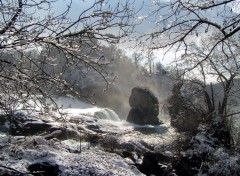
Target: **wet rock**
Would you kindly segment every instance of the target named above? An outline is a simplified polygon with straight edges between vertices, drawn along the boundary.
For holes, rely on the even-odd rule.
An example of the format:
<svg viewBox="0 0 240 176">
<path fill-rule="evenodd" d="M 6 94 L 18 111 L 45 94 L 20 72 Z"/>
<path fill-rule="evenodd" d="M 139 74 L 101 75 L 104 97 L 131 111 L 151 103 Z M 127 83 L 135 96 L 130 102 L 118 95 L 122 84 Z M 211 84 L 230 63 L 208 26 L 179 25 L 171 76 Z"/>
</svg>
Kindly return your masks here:
<svg viewBox="0 0 240 176">
<path fill-rule="evenodd" d="M 42 122 L 34 121 L 30 121 L 32 122 L 26 122 L 22 128 L 18 129 L 19 133 L 19 134 L 24 135 L 34 135 L 39 133 L 43 133 L 44 132 L 49 131 L 49 130 L 52 126 L 50 124 Z"/>
<path fill-rule="evenodd" d="M 171 162 L 173 158 L 173 157 L 167 155 L 163 153 L 157 152 L 155 154 L 157 158 L 158 162 L 166 164 L 172 163 Z"/>
<path fill-rule="evenodd" d="M 99 125 L 94 124 L 91 124 L 87 125 L 87 128 L 93 131 L 97 131 L 95 130 L 99 131 L 100 129 Z"/>
<path fill-rule="evenodd" d="M 21 113 L 18 113 L 14 114 L 9 114 L 1 115 L 0 117 L 1 119 L 0 124 L 2 133 L 3 132 L 8 132 L 12 135 L 27 135 L 25 136 L 31 135 L 35 135 L 35 134 L 44 132 L 50 129 L 52 126 L 46 122 L 43 121 L 39 119 L 31 117 L 29 117 Z"/>
<path fill-rule="evenodd" d="M 132 92 L 129 98 L 129 103 L 131 107 L 131 109 L 126 120 L 131 123 L 137 124 L 140 125 L 159 125 L 160 123 L 158 117 L 157 117 L 159 113 L 159 104 L 158 100 L 153 94 L 151 91 L 145 88 L 141 88 L 137 87 L 132 89 Z"/>
<path fill-rule="evenodd" d="M 42 162 L 40 163 L 35 163 L 28 166 L 28 170 L 33 173 L 34 176 L 58 176 L 59 174 L 59 166 L 55 164 L 47 162 Z M 34 173 L 35 172 L 37 173 Z"/>
<path fill-rule="evenodd" d="M 157 175 L 155 176 L 169 175 L 174 174 L 174 172 L 172 168 L 165 165 L 159 163 L 159 157 L 160 157 L 159 153 L 150 152 L 146 152 L 143 157 L 143 159 L 142 163 L 139 167 L 139 170 L 143 173 L 147 175 Z"/>
<path fill-rule="evenodd" d="M 69 129 L 63 128 L 59 130 L 62 130 L 62 134 L 57 138 L 61 140 L 72 139 L 78 139 L 79 137 L 79 132 L 73 129 Z"/>
<path fill-rule="evenodd" d="M 152 147 L 147 144 L 143 141 L 132 141 L 134 140 L 126 142 L 121 143 L 121 148 L 130 152 L 136 152 L 140 155 L 143 155 L 144 153 L 152 150 Z"/>
</svg>

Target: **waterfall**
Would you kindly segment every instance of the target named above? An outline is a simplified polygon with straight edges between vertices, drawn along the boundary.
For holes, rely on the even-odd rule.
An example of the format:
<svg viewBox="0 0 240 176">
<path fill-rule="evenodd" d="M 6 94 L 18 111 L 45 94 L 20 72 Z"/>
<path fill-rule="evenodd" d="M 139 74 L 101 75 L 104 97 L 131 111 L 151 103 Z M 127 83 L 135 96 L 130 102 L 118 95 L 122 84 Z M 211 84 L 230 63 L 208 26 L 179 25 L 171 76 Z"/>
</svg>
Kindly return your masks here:
<svg viewBox="0 0 240 176">
<path fill-rule="evenodd" d="M 115 121 L 119 121 L 120 120 L 117 114 L 112 110 L 108 108 L 101 108 L 103 109 L 99 109 L 99 111 L 97 111 L 94 113 L 94 117 L 98 119 L 103 119 Z"/>
<path fill-rule="evenodd" d="M 61 98 L 57 98 L 55 101 L 58 105 L 62 105 L 63 109 L 64 107 L 64 112 L 70 113 L 71 114 L 75 116 L 82 115 L 89 115 L 97 119 L 111 120 L 114 121 L 120 121 L 120 120 L 117 114 L 111 109 L 107 108 L 103 108 L 88 104 L 79 100 L 74 100 L 64 97 L 59 97 Z"/>
</svg>

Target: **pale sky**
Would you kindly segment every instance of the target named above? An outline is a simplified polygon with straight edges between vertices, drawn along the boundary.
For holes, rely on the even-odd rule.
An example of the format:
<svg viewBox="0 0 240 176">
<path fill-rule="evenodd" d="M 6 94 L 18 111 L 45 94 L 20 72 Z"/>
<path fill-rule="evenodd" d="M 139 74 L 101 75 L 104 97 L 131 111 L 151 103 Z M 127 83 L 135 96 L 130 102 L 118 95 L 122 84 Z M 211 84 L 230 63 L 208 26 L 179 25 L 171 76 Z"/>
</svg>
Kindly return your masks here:
<svg viewBox="0 0 240 176">
<path fill-rule="evenodd" d="M 162 1 L 166 2 L 171 0 L 129 0 L 132 2 L 134 1 L 134 8 L 139 9 L 143 3 L 143 6 L 141 10 L 136 18 L 140 18 L 139 19 L 143 18 L 149 14 L 154 8 L 150 6 L 157 2 L 164 2 Z M 76 19 L 83 9 L 85 9 L 91 6 L 95 1 L 96 0 L 73 0 L 72 3 L 71 12 L 70 10 L 69 16 L 71 16 L 71 18 Z M 164 50 L 158 50 L 160 51 L 155 51 L 157 60 L 159 60 L 164 64 L 168 64 L 172 62 L 171 58 L 175 57 L 175 53 L 171 52 L 167 53 L 164 60 L 162 60 L 163 56 Z M 217 12 L 221 14 L 221 10 L 223 9 L 217 9 L 205 12 L 205 13 L 200 14 L 207 17 L 205 18 L 210 18 L 214 21 L 221 24 L 223 21 L 220 16 L 216 16 Z M 140 28 L 137 28 L 137 31 L 142 32 L 151 32 L 153 29 L 155 25 L 155 18 L 154 20 L 153 17 L 151 22 L 147 21 L 143 22 L 144 23 L 138 27 Z M 60 0 L 53 4 L 54 11 L 58 13 L 62 12 L 64 8 L 64 4 L 68 3 L 69 1 L 64 0 Z M 239 13 L 240 9 L 240 0 L 237 0 L 233 2 L 234 11 Z M 116 5 L 117 0 L 109 0 L 110 5 L 112 6 Z M 128 44 L 119 45 L 122 47 L 123 46 L 128 46 Z M 128 0 L 122 0 L 120 2 L 130 1 Z M 128 50 L 128 51 L 129 55 L 133 52 Z M 178 56 L 182 53 L 177 53 Z M 161 13 L 165 13 L 167 12 L 163 12 Z"/>
</svg>

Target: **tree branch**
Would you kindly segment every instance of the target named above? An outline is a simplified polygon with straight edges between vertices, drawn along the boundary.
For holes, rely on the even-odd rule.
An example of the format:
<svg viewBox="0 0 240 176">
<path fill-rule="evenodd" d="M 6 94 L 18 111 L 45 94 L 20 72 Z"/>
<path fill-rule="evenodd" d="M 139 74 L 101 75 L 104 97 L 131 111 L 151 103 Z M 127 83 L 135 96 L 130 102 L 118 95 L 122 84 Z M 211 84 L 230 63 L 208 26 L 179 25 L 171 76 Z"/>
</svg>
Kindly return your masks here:
<svg viewBox="0 0 240 176">
<path fill-rule="evenodd" d="M 22 0 L 18 0 L 18 8 L 16 13 L 15 14 L 6 25 L 3 29 L 0 30 L 0 34 L 2 35 L 3 34 L 10 28 L 11 28 L 11 27 L 15 22 L 18 17 L 22 11 L 23 5 Z"/>
</svg>

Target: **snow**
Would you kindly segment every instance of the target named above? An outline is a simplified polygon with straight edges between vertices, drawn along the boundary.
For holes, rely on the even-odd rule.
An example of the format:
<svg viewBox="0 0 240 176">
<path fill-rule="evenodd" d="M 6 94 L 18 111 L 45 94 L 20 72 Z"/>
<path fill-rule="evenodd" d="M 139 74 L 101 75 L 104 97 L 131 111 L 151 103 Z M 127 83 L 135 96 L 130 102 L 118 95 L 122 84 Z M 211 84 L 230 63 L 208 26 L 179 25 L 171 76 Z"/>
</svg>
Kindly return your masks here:
<svg viewBox="0 0 240 176">
<path fill-rule="evenodd" d="M 10 136 L 5 133 L 0 133 L 0 165 L 15 169 L 24 173 L 29 172 L 27 169 L 30 164 L 47 162 L 59 166 L 60 174 L 61 176 L 70 175 L 75 176 L 82 175 L 86 176 L 89 175 L 110 175 L 108 176 L 117 175 L 131 176 L 143 175 L 134 165 L 134 163 L 129 161 L 129 158 L 123 158 L 119 155 L 105 151 L 99 146 L 91 146 L 89 142 L 82 140 L 80 145 L 80 139 L 73 139 L 59 140 L 53 137 L 61 134 L 62 132 L 60 127 L 76 131 L 78 135 L 91 134 L 97 134 L 101 136 L 110 135 L 114 135 L 121 144 L 131 144 L 143 151 L 149 150 L 142 144 L 149 143 L 149 145 L 158 145 L 170 142 L 175 138 L 169 136 L 174 135 L 174 130 L 168 126 L 164 125 L 156 126 L 142 126 L 136 125 L 120 120 L 115 112 L 111 109 L 98 107 L 82 102 L 63 98 L 61 99 L 57 99 L 58 103 L 64 106 L 63 112 L 67 114 L 66 118 L 68 123 L 56 122 L 54 117 L 48 116 L 38 116 L 37 114 L 27 115 L 25 123 L 42 123 L 47 122 L 58 129 L 47 134 L 41 134 L 30 136 Z M 7 171 L 0 167 L 0 175 Z M 136 154 L 136 159 L 140 164 L 141 161 Z M 80 127 L 80 131 L 76 130 Z M 80 150 L 80 146 L 81 144 L 81 153 Z"/>
<path fill-rule="evenodd" d="M 68 175 L 75 176 L 99 175 L 100 176 L 107 175 L 131 176 L 143 175 L 134 164 L 141 164 L 143 159 L 139 158 L 139 153 L 143 154 L 150 149 L 163 154 L 172 158 L 175 154 L 170 145 L 179 137 L 175 130 L 167 124 L 162 124 L 157 126 L 145 125 L 135 125 L 125 121 L 120 120 L 115 112 L 111 109 L 98 107 L 79 101 L 72 101 L 68 99 L 63 105 L 63 111 L 66 115 L 67 122 L 55 121 L 55 117 L 37 116 L 37 114 L 31 116 L 27 114 L 24 124 L 29 123 L 40 124 L 45 122 L 55 127 L 55 130 L 47 133 L 30 136 L 12 136 L 0 131 L 0 165 L 15 169 L 23 173 L 30 172 L 26 169 L 31 165 L 37 163 L 49 163 L 58 166 L 60 175 L 64 176 Z M 201 156 L 201 154 L 207 154 L 209 161 L 208 165 L 211 166 L 207 173 L 217 173 L 225 175 L 236 175 L 240 170 L 240 159 L 239 154 L 231 154 L 223 148 L 216 148 L 215 144 L 215 140 L 211 135 L 206 133 L 205 126 L 203 125 L 199 127 L 199 132 L 191 139 L 192 147 L 181 154 L 190 159 L 194 156 Z M 99 143 L 96 145 L 91 145 L 89 141 L 84 140 L 87 134 L 97 135 L 103 139 L 109 136 L 115 138 L 117 143 L 114 147 L 123 149 L 132 152 L 132 156 L 134 161 L 129 158 L 123 158 L 115 153 L 109 152 Z M 73 138 L 65 138 L 61 140 L 54 138 L 63 133 L 62 129 L 75 131 L 77 136 Z M 7 171 L 0 167 L 0 175 L 2 175 Z M 59 103 L 63 103 L 64 99 L 58 99 Z M 199 167 L 199 175 L 204 174 Z M 218 123 L 218 119 L 213 123 Z M 228 168 L 236 168 L 233 170 Z"/>
<path fill-rule="evenodd" d="M 240 172 L 240 157 L 238 153 L 231 155 L 233 154 L 229 155 L 229 154 L 227 151 L 222 148 L 219 148 L 219 149 L 214 152 L 212 160 L 215 161 L 215 164 L 210 167 L 209 172 L 208 170 L 209 174 L 215 173 L 213 174 L 217 175 L 225 175 L 238 176 Z"/>
<path fill-rule="evenodd" d="M 198 176 L 207 175 L 215 175 L 238 176 L 240 172 L 240 157 L 239 153 L 235 151 L 228 148 L 221 143 L 217 137 L 212 137 L 214 136 L 210 128 L 214 128 L 213 126 L 208 124 L 209 125 L 200 125 L 198 130 L 199 130 L 197 134 L 192 138 L 189 145 L 189 149 L 184 152 L 181 152 L 182 156 L 187 159 L 190 164 L 193 164 L 190 169 L 196 171 Z M 219 118 L 215 118 L 212 124 L 220 122 Z M 198 164 L 191 163 L 192 159 Z"/>
<path fill-rule="evenodd" d="M 31 164 L 39 162 L 48 162 L 56 164 L 59 166 L 61 173 L 60 175 L 87 175 L 93 173 L 96 175 L 142 175 L 136 168 L 127 164 L 124 159 L 117 155 L 113 153 L 109 153 L 98 149 L 85 149 L 80 153 L 72 153 L 67 150 L 69 144 L 72 146 L 76 145 L 73 140 L 71 141 L 55 141 L 51 140 L 49 141 L 39 136 L 34 136 L 36 137 L 31 137 L 19 139 L 12 139 L 15 141 L 10 144 L 10 146 L 5 147 L 2 151 L 2 156 L 4 159 L 0 161 L 0 164 L 16 169 L 22 172 L 27 172 L 26 167 Z"/>
<path fill-rule="evenodd" d="M 90 150 L 86 149 L 79 153 L 72 153 L 67 150 L 67 145 L 70 142 L 63 141 L 65 142 L 58 141 L 56 142 L 52 141 L 48 141 L 41 137 L 30 137 L 24 140 L 16 141 L 18 145 L 10 144 L 10 146 L 4 149 L 1 155 L 2 160 L 0 162 L 1 165 L 7 165 L 7 166 L 18 170 L 22 172 L 27 172 L 26 167 L 31 164 L 39 162 L 49 162 L 58 165 L 63 176 L 68 175 L 83 175 L 85 176 L 93 172 L 96 175 L 134 175 L 142 175 L 136 168 L 127 164 L 124 159 L 117 155 L 113 153 L 109 153 L 98 149 L 94 149 Z"/>
</svg>

